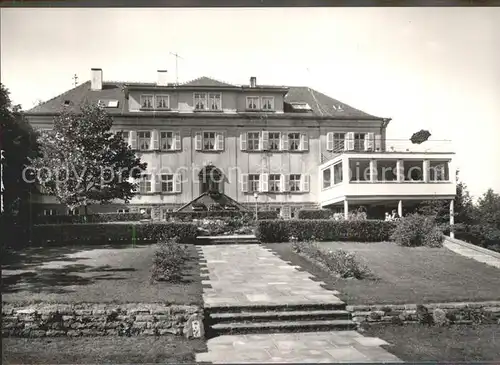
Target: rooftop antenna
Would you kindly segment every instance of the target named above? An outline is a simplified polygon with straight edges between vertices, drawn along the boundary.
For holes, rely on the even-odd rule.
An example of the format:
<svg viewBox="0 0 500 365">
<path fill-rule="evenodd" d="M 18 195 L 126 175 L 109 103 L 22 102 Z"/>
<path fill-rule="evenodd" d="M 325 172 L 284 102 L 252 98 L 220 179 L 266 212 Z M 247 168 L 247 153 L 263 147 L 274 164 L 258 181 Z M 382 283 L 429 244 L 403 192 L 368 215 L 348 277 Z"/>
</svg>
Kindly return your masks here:
<svg viewBox="0 0 500 365">
<path fill-rule="evenodd" d="M 78 77 L 75 73 L 73 77 L 74 83 L 73 81 L 75 88 L 78 84 Z"/>
<path fill-rule="evenodd" d="M 181 56 L 176 53 L 170 52 L 170 54 L 174 56 L 176 59 L 176 63 L 175 61 L 176 67 L 175 65 L 176 81 L 176 85 L 178 85 L 178 59 L 184 59 Z"/>
</svg>

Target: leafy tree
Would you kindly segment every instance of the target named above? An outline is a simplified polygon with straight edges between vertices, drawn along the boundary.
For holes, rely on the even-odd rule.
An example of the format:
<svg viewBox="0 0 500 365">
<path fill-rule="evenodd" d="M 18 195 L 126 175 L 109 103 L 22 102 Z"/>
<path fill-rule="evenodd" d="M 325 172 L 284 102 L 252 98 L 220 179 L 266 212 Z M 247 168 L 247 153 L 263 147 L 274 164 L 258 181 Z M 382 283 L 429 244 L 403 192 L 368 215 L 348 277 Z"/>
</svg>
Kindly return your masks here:
<svg viewBox="0 0 500 365">
<path fill-rule="evenodd" d="M 29 165 L 29 158 L 37 157 L 37 151 L 36 134 L 27 121 L 22 113 L 20 105 L 12 105 L 10 98 L 8 89 L 2 84 L 0 84 L 0 149 L 4 151 L 2 160 L 3 168 L 2 178 L 4 186 L 3 200 L 4 212 L 5 215 L 23 215 L 27 212 L 29 205 L 29 192 L 34 188 L 34 184 L 27 182 L 27 179 L 23 179 L 23 172 L 25 167 Z"/>
<path fill-rule="evenodd" d="M 410 139 L 413 144 L 420 144 L 428 140 L 428 139 L 431 135 L 431 133 L 427 130 L 423 130 L 423 129 L 419 131 L 414 133 L 411 137 Z"/>
<path fill-rule="evenodd" d="M 137 186 L 129 178 L 139 178 L 148 165 L 141 162 L 120 135 L 110 132 L 112 124 L 112 119 L 103 108 L 97 105 L 85 104 L 78 113 L 67 111 L 55 117 L 53 131 L 41 134 L 40 141 L 42 156 L 33 161 L 33 165 L 39 177 L 39 183 L 46 192 L 56 196 L 60 202 L 72 209 L 83 206 L 87 216 L 87 206 L 93 204 L 106 204 L 115 199 L 121 199 L 127 202 L 131 199 Z"/>
<path fill-rule="evenodd" d="M 490 188 L 478 201 L 473 213 L 474 224 L 471 225 L 470 230 L 471 235 L 475 238 L 476 242 L 482 246 L 490 248 L 495 250 L 500 251 L 500 195 L 496 193 Z"/>
</svg>

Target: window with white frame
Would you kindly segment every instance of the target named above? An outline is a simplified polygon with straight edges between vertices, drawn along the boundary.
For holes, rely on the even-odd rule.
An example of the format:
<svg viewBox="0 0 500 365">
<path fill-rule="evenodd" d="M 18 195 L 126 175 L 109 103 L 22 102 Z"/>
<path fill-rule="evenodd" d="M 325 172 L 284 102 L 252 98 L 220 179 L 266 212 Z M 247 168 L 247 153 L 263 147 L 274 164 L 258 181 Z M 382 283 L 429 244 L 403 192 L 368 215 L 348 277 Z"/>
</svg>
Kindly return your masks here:
<svg viewBox="0 0 500 365">
<path fill-rule="evenodd" d="M 195 110 L 203 110 L 207 109 L 207 94 L 205 93 L 194 93 L 194 100 Z"/>
<path fill-rule="evenodd" d="M 57 215 L 57 211 L 54 209 L 44 209 L 43 211 L 43 215 L 46 216 Z"/>
<path fill-rule="evenodd" d="M 163 150 L 173 150 L 174 148 L 174 137 L 173 132 L 162 131 L 161 133 L 160 131 L 160 149 Z"/>
<path fill-rule="evenodd" d="M 269 177 L 269 191 L 274 192 L 278 192 L 280 191 L 281 175 L 279 174 L 270 174 Z"/>
<path fill-rule="evenodd" d="M 262 106 L 262 110 L 274 110 L 274 97 L 263 97 L 261 98 Z"/>
<path fill-rule="evenodd" d="M 331 185 L 331 169 L 329 168 L 324 170 L 323 171 L 323 189 L 329 188 Z"/>
<path fill-rule="evenodd" d="M 299 174 L 290 174 L 289 177 L 289 183 L 290 191 L 295 192 L 296 192 L 300 191 L 300 187 L 301 175 Z"/>
<path fill-rule="evenodd" d="M 366 134 L 364 133 L 355 133 L 354 136 L 354 149 L 357 151 L 363 151 L 365 148 L 365 142 Z"/>
<path fill-rule="evenodd" d="M 333 182 L 335 184 L 341 183 L 343 180 L 343 173 L 342 162 L 338 163 L 333 166 L 333 173 L 334 177 Z"/>
<path fill-rule="evenodd" d="M 118 208 L 117 213 L 128 213 L 131 211 L 128 209 L 119 209 Z"/>
<path fill-rule="evenodd" d="M 162 174 L 161 177 L 161 191 L 164 192 L 174 192 L 174 175 L 172 174 Z"/>
<path fill-rule="evenodd" d="M 247 135 L 247 149 L 250 150 L 259 150 L 260 133 L 258 132 L 248 132 Z"/>
<path fill-rule="evenodd" d="M 288 133 L 289 149 L 290 151 L 299 150 L 300 148 L 300 133 L 294 133 Z"/>
<path fill-rule="evenodd" d="M 259 97 L 249 96 L 246 98 L 247 106 L 246 104 L 246 109 L 251 110 L 258 110 L 259 108 Z"/>
<path fill-rule="evenodd" d="M 157 95 L 155 96 L 156 100 L 156 109 L 169 109 L 169 96 L 167 95 Z"/>
<path fill-rule="evenodd" d="M 153 95 L 141 95 L 140 99 L 141 103 L 141 109 L 153 109 Z"/>
<path fill-rule="evenodd" d="M 141 176 L 139 184 L 139 189 L 141 194 L 146 193 L 148 193 L 152 191 L 151 174 L 145 174 Z"/>
<path fill-rule="evenodd" d="M 203 149 L 206 150 L 215 150 L 216 148 L 216 133 L 214 132 L 203 132 Z"/>
<path fill-rule="evenodd" d="M 345 142 L 345 133 L 334 133 L 333 136 L 333 151 L 342 151 L 344 150 Z"/>
<path fill-rule="evenodd" d="M 449 175 L 448 164 L 447 162 L 435 161 L 430 161 L 429 168 L 429 180 L 432 181 L 448 181 L 449 179 Z"/>
<path fill-rule="evenodd" d="M 248 176 L 249 188 L 249 192 L 257 192 L 259 191 L 260 183 L 260 175 L 258 174 L 249 174 Z"/>
<path fill-rule="evenodd" d="M 138 149 L 141 150 L 148 150 L 150 149 L 151 137 L 151 132 L 147 131 L 140 131 L 137 133 L 138 141 Z"/>
<path fill-rule="evenodd" d="M 280 149 L 280 133 L 278 132 L 269 132 L 269 150 L 274 151 L 276 151 Z"/>
<path fill-rule="evenodd" d="M 221 94 L 219 93 L 210 93 L 209 96 L 209 101 L 208 106 L 209 104 L 209 110 L 216 111 L 222 110 L 221 103 Z"/>
</svg>

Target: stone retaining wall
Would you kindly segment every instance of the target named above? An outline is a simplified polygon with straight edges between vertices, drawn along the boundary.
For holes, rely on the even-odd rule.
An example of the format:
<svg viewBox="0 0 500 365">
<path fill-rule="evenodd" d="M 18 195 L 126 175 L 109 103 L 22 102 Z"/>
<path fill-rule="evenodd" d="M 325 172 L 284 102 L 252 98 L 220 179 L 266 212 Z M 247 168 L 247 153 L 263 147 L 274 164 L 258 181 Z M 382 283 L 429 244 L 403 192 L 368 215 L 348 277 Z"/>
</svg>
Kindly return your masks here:
<svg viewBox="0 0 500 365">
<path fill-rule="evenodd" d="M 19 337 L 87 336 L 105 336 L 166 335 L 183 335 L 188 338 L 199 338 L 204 336 L 203 321 L 203 308 L 193 305 L 130 304 L 119 305 L 115 304 L 56 304 L 52 305 L 42 304 L 24 306 L 2 303 L 2 337 L 12 336 Z"/>
<path fill-rule="evenodd" d="M 347 306 L 346 309 L 351 312 L 353 321 L 361 324 L 390 323 L 396 324 L 425 322 L 425 323 L 442 325 L 446 324 L 486 323 L 496 323 L 500 324 L 500 301 L 491 301 L 487 302 L 480 302 L 470 303 L 464 302 L 427 304 L 422 306 L 414 304 L 398 305 L 355 305 Z"/>
</svg>

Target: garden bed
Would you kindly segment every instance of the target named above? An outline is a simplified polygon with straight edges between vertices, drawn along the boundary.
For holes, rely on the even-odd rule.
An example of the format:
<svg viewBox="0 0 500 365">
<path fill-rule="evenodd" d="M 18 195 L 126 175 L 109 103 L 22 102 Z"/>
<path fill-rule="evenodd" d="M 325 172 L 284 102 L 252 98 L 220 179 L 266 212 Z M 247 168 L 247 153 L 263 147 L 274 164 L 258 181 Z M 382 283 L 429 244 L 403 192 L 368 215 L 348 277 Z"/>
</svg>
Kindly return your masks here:
<svg viewBox="0 0 500 365">
<path fill-rule="evenodd" d="M 500 273 L 498 269 L 459 255 L 445 248 L 411 247 L 402 247 L 389 242 L 360 243 L 356 242 L 319 242 L 320 246 L 330 250 L 341 249 L 355 253 L 357 258 L 369 268 L 375 278 L 358 280 L 337 278 L 317 265 L 293 252 L 290 243 L 265 244 L 283 259 L 301 267 L 326 283 L 326 288 L 339 291 L 339 297 L 350 305 L 365 304 L 395 304 L 418 303 L 433 303 L 500 300 Z"/>
</svg>

